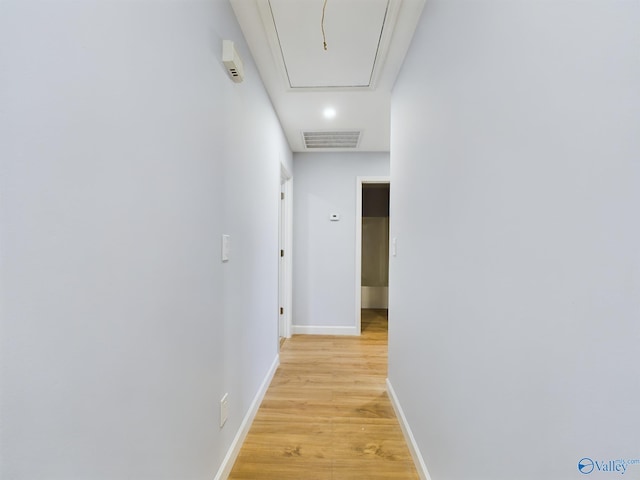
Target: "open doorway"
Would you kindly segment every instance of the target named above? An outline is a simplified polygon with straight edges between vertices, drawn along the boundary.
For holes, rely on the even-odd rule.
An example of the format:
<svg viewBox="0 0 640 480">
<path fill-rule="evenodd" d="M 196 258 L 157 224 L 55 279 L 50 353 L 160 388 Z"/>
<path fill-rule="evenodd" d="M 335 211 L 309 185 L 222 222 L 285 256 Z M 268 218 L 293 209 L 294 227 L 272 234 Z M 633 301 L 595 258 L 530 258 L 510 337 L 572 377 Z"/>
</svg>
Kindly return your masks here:
<svg viewBox="0 0 640 480">
<path fill-rule="evenodd" d="M 371 318 L 387 317 L 388 305 L 389 257 L 389 202 L 390 182 L 389 177 L 358 177 L 357 186 L 356 239 L 356 324 L 357 330 L 360 334 Z"/>
<path fill-rule="evenodd" d="M 279 214 L 279 278 L 278 285 L 279 305 L 278 326 L 279 348 L 281 348 L 286 338 L 291 337 L 292 311 L 292 221 L 292 177 L 285 167 L 281 165 L 281 176 Z"/>
</svg>

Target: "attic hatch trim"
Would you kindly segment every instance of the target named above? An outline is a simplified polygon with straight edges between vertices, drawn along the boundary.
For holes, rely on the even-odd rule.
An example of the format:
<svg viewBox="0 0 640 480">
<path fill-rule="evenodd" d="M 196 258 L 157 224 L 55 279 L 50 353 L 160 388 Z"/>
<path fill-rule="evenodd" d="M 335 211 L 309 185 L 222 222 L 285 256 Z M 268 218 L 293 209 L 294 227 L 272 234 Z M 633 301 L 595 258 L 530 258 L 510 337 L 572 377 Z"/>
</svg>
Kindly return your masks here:
<svg viewBox="0 0 640 480">
<path fill-rule="evenodd" d="M 387 60 L 393 35 L 399 16 L 402 0 L 387 0 L 384 14 L 381 25 L 379 37 L 377 39 L 375 53 L 371 67 L 368 82 L 364 84 L 352 84 L 344 83 L 338 84 L 302 85 L 296 85 L 292 83 L 275 17 L 271 0 L 256 0 L 263 24 L 267 35 L 268 43 L 272 51 L 276 65 L 285 83 L 285 90 L 290 91 L 347 91 L 351 90 L 362 91 L 370 91 L 375 90 Z"/>
</svg>

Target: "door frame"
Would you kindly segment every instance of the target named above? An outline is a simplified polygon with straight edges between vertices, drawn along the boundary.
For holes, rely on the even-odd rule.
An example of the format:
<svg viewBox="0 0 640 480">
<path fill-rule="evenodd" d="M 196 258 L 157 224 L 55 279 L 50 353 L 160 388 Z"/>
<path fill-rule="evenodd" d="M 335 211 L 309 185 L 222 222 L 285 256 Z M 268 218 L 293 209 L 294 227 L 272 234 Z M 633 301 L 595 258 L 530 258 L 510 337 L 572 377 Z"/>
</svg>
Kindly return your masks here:
<svg viewBox="0 0 640 480">
<path fill-rule="evenodd" d="M 287 338 L 291 338 L 292 312 L 292 242 L 293 237 L 292 233 L 293 219 L 292 209 L 293 203 L 293 179 L 291 173 L 281 164 L 280 192 L 284 194 L 284 199 L 280 198 L 279 203 L 279 247 L 278 256 L 279 260 L 278 289 L 278 299 L 279 309 L 283 308 L 283 314 L 278 313 L 278 338 L 282 337 Z M 284 256 L 280 256 L 280 250 L 284 250 Z"/>
<path fill-rule="evenodd" d="M 355 241 L 355 324 L 357 335 L 361 335 L 361 314 L 362 300 L 361 298 L 362 290 L 361 278 L 362 272 L 362 194 L 363 184 L 390 184 L 390 176 L 358 176 L 356 179 L 356 197 L 355 228 L 356 228 Z"/>
</svg>

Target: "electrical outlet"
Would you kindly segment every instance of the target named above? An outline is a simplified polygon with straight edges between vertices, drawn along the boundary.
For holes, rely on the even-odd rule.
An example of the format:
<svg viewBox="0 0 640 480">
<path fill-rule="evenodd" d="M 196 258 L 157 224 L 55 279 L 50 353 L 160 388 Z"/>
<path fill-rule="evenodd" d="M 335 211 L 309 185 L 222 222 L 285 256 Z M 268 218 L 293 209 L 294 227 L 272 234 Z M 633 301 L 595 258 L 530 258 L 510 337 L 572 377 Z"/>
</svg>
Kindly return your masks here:
<svg viewBox="0 0 640 480">
<path fill-rule="evenodd" d="M 220 427 L 223 427 L 228 417 L 228 393 L 224 393 L 226 394 L 221 398 L 220 403 Z"/>
</svg>

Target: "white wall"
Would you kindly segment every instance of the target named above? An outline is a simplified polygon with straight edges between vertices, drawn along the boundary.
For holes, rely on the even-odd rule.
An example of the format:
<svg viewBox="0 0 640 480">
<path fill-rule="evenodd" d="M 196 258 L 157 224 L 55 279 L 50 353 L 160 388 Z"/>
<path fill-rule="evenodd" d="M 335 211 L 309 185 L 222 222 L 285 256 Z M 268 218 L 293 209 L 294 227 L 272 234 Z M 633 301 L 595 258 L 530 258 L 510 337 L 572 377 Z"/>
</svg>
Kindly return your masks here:
<svg viewBox="0 0 640 480">
<path fill-rule="evenodd" d="M 355 333 L 355 232 L 356 180 L 358 176 L 387 176 L 389 172 L 389 153 L 295 153 L 294 158 L 294 191 L 293 242 L 294 246 L 293 267 L 293 317 L 294 333 Z M 341 221 L 331 222 L 328 216 L 332 213 L 338 213 Z"/>
<path fill-rule="evenodd" d="M 0 477 L 10 479 L 211 479 L 215 475 L 249 405 L 277 355 L 277 239 L 280 162 L 291 163 L 291 156 L 228 3 L 223 1 L 92 2 L 51 1 L 3 1 L 0 5 L 0 164 L 1 405 Z M 247 81 L 237 86 L 228 79 L 220 58 L 222 38 L 234 39 L 245 63 Z M 230 418 L 223 430 L 218 427 L 218 404 L 223 392 L 230 392 Z M 220 262 L 220 234 L 232 236 L 232 259 L 227 265 Z"/>
<path fill-rule="evenodd" d="M 435 0 L 427 3 L 414 41 L 392 95 L 391 236 L 398 238 L 398 256 L 390 260 L 390 378 L 433 480 L 582 479 L 576 465 L 583 456 L 598 460 L 640 458 L 640 225 L 637 220 L 640 203 L 640 3 L 633 1 L 584 1 L 524 2 Z M 640 465 L 629 468 L 627 475 L 640 476 Z M 610 478 L 596 471 L 592 478 Z"/>
</svg>

